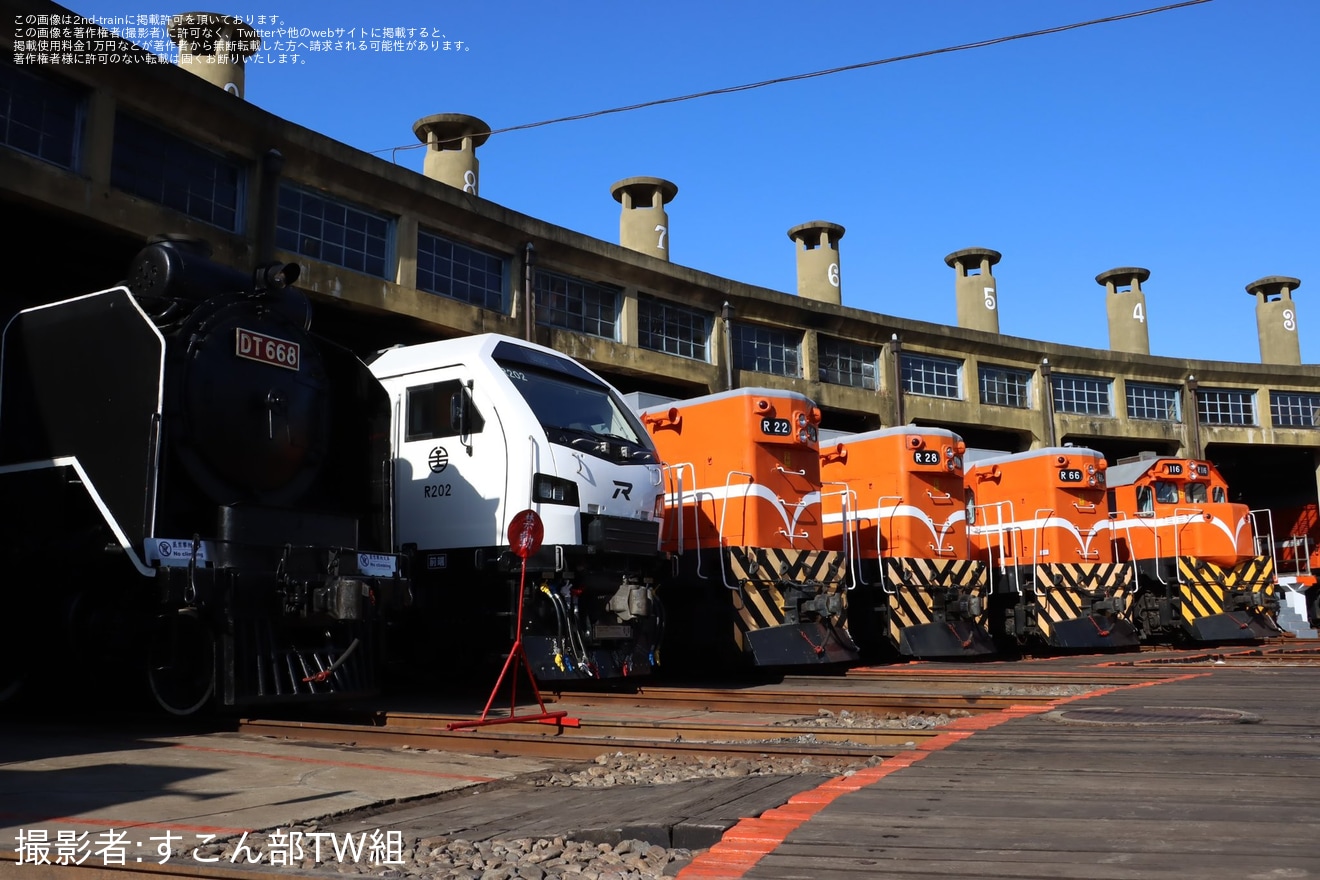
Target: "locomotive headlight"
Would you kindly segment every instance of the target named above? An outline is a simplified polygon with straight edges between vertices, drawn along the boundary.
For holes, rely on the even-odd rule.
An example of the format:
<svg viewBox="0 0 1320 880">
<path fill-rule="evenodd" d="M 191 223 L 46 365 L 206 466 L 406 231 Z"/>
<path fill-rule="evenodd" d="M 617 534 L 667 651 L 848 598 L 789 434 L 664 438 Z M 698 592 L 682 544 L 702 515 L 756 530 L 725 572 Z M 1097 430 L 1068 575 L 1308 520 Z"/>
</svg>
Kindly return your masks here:
<svg viewBox="0 0 1320 880">
<path fill-rule="evenodd" d="M 658 521 L 662 520 L 664 515 L 666 506 L 665 501 L 665 495 L 662 493 L 656 496 L 653 508 L 653 516 L 654 520 Z"/>
<path fill-rule="evenodd" d="M 562 504 L 576 506 L 580 503 L 577 484 L 570 480 L 543 474 L 535 474 L 533 481 L 533 501 L 540 503 Z"/>
<path fill-rule="evenodd" d="M 798 432 L 798 439 L 800 443 L 807 444 L 810 440 L 808 432 L 804 427 Z"/>
<path fill-rule="evenodd" d="M 1089 480 L 1089 485 L 1093 487 L 1097 486 L 1097 480 L 1093 475 Z"/>
<path fill-rule="evenodd" d="M 1096 469 L 1094 465 L 1088 465 L 1087 470 L 1088 474 L 1093 475 L 1096 473 Z"/>
<path fill-rule="evenodd" d="M 946 446 L 944 449 L 944 454 L 946 458 L 953 458 L 954 454 L 954 449 L 950 446 Z"/>
<path fill-rule="evenodd" d="M 808 421 L 807 416 L 803 413 L 797 413 L 797 423 L 800 428 L 805 428 Z"/>
</svg>

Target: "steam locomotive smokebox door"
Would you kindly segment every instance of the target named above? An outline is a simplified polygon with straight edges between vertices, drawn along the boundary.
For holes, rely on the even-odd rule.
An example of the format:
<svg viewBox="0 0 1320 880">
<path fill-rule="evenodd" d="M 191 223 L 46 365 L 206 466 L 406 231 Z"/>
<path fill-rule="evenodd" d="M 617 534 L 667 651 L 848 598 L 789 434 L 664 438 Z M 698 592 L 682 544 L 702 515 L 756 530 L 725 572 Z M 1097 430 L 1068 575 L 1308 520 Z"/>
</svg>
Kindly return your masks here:
<svg viewBox="0 0 1320 880">
<path fill-rule="evenodd" d="M 189 319 L 196 324 L 189 333 L 179 334 L 183 349 L 170 354 L 179 363 L 171 393 L 173 437 L 177 453 L 189 475 L 211 497 L 220 503 L 249 502 L 277 505 L 296 501 L 316 479 L 325 458 L 330 426 L 330 397 L 324 362 L 304 330 L 255 310 L 242 300 L 227 300 L 214 307 L 204 306 Z"/>
</svg>

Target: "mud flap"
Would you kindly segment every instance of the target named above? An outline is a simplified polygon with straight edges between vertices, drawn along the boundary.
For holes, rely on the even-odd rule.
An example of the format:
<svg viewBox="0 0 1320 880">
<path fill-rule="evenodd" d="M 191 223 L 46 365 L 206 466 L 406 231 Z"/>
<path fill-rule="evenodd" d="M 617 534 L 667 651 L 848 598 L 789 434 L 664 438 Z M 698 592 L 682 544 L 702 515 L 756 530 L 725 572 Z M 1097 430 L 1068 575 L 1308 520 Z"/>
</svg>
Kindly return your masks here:
<svg viewBox="0 0 1320 880">
<path fill-rule="evenodd" d="M 860 657 L 857 647 L 843 629 L 817 621 L 766 627 L 746 632 L 744 638 L 753 663 L 759 667 L 815 665 L 854 662 Z"/>
<path fill-rule="evenodd" d="M 1051 647 L 1072 650 L 1082 649 L 1093 650 L 1108 650 L 1139 647 L 1139 634 L 1135 626 L 1129 622 L 1112 615 L 1092 614 L 1081 617 L 1054 622 L 1049 643 Z"/>
<path fill-rule="evenodd" d="M 1198 618 L 1185 624 L 1186 629 L 1193 640 L 1204 642 L 1219 642 L 1263 640 L 1280 634 L 1278 628 L 1261 615 L 1246 611 L 1231 611 Z"/>
<path fill-rule="evenodd" d="M 915 658 L 961 657 L 990 655 L 996 653 L 996 646 L 990 634 L 982 627 L 966 620 L 957 620 L 904 626 L 901 630 L 899 649 L 902 655 Z"/>
</svg>

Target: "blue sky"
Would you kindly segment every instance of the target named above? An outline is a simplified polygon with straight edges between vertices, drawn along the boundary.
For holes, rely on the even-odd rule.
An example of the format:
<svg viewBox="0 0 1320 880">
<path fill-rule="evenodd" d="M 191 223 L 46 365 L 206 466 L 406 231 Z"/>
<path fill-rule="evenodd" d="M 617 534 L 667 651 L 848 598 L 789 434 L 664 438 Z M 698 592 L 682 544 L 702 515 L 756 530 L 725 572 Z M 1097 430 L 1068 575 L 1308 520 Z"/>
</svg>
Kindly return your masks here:
<svg viewBox="0 0 1320 880">
<path fill-rule="evenodd" d="M 673 262 L 748 283 L 793 293 L 796 263 L 788 228 L 824 219 L 847 227 L 841 250 L 843 303 L 885 314 L 955 324 L 954 278 L 943 255 L 973 245 L 999 250 L 1000 329 L 1007 335 L 1107 349 L 1104 291 L 1093 276 L 1117 266 L 1144 266 L 1152 355 L 1259 362 L 1254 305 L 1244 285 L 1267 274 L 1299 276 L 1299 333 L 1303 362 L 1320 363 L 1320 276 L 1307 277 L 1320 255 L 1318 114 L 1320 5 L 1306 0 L 1212 0 L 1203 4 L 1093 27 L 747 91 L 494 136 L 480 151 L 482 198 L 607 241 L 618 241 L 618 206 L 608 193 L 611 182 L 638 174 L 668 178 L 680 188 L 669 210 Z M 632 3 L 581 0 L 453 3 L 225 1 L 208 11 L 277 17 L 298 28 L 426 28 L 466 47 L 449 53 L 303 52 L 299 63 L 248 66 L 247 100 L 311 129 L 420 172 L 423 151 L 390 149 L 415 144 L 412 122 L 436 112 L 468 113 L 498 128 L 935 49 L 1162 6 L 1136 0 L 840 0 L 820 4 L 774 0 Z M 153 12 L 143 4 L 90 0 L 68 4 L 84 16 Z"/>
</svg>

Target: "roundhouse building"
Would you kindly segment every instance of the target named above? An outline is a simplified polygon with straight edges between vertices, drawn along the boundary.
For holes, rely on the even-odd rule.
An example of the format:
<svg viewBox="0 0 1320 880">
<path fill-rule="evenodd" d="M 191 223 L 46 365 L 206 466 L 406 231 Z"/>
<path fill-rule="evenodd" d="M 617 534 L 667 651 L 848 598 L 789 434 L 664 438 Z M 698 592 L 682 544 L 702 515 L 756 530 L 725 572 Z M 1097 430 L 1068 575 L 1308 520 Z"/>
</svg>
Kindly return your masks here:
<svg viewBox="0 0 1320 880">
<path fill-rule="evenodd" d="M 1118 267 L 1095 276 L 1109 316 L 1109 351 L 1000 335 L 994 269 L 1002 254 L 982 246 L 947 254 L 959 326 L 930 324 L 849 307 L 839 282 L 844 226 L 816 219 L 786 230 L 797 255 L 797 291 L 767 290 L 672 263 L 666 207 L 678 194 L 677 183 L 643 175 L 601 185 L 620 210 L 620 242 L 602 242 L 481 198 L 477 154 L 490 129 L 479 117 L 445 112 L 416 120 L 412 130 L 427 149 L 423 175 L 366 154 L 272 115 L 244 101 L 243 59 L 250 48 L 242 27 L 209 13 L 184 13 L 170 22 L 170 35 L 193 54 L 189 65 L 15 63 L 14 28 L 5 28 L 0 91 L 9 101 L 0 129 L 0 198 L 8 215 L 23 218 L 9 240 L 11 277 L 0 296 L 0 321 L 19 308 L 114 285 L 143 241 L 163 230 L 207 238 L 220 258 L 242 267 L 269 256 L 302 264 L 302 285 L 317 301 L 319 327 L 365 354 L 390 344 L 492 331 L 534 339 L 579 359 L 626 391 L 682 398 L 750 384 L 800 391 L 821 405 L 824 428 L 847 433 L 906 423 L 947 427 L 973 446 L 1013 451 L 1071 443 L 1095 447 L 1112 461 L 1144 451 L 1209 457 L 1251 506 L 1278 508 L 1315 503 L 1320 472 L 1320 366 L 1300 364 L 1294 278 L 1270 276 L 1243 284 L 1254 298 L 1264 364 L 1150 356 L 1144 320 L 1147 268 Z M 0 0 L 8 22 L 57 16 L 66 28 L 79 21 L 69 10 L 37 0 Z M 146 52 L 120 42 L 116 50 L 140 58 Z"/>
</svg>

